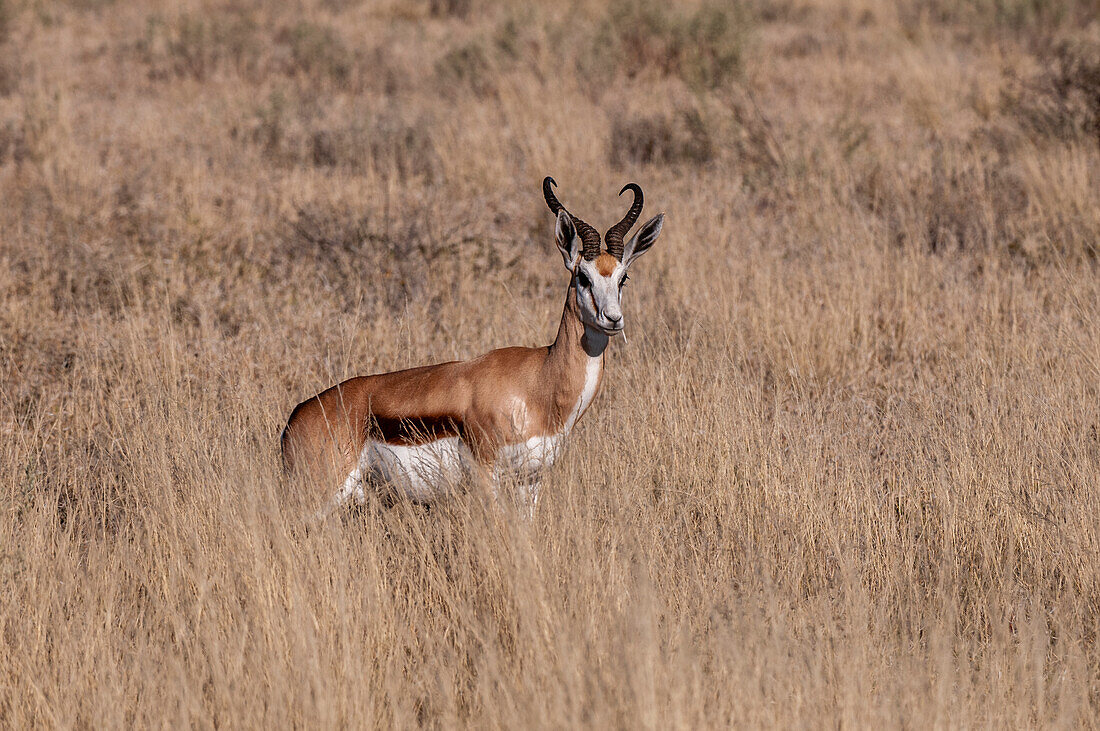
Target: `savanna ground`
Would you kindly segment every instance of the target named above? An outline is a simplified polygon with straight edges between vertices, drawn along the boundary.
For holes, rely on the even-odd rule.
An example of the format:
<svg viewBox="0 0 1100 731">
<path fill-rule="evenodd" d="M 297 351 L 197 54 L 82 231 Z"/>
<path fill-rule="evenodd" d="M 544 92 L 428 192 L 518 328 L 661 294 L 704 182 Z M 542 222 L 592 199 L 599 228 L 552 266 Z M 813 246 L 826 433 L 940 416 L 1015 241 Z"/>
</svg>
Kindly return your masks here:
<svg viewBox="0 0 1100 731">
<path fill-rule="evenodd" d="M 1100 678 L 1100 9 L 1096 3 L 1022 0 L 681 3 L 644 0 L 491 3 L 486 0 L 260 3 L 0 0 L 0 726 L 420 726 L 597 727 L 1098 725 Z M 667 211 L 665 233 L 626 286 L 627 342 L 612 343 L 604 389 L 546 482 L 534 521 L 470 495 L 430 508 L 370 505 L 314 525 L 279 472 L 277 436 L 293 404 L 342 378 L 552 339 L 567 284 L 538 183 L 553 174 L 565 205 L 603 229 L 627 207 L 614 193 L 630 179 L 645 186 L 648 215 Z"/>
</svg>

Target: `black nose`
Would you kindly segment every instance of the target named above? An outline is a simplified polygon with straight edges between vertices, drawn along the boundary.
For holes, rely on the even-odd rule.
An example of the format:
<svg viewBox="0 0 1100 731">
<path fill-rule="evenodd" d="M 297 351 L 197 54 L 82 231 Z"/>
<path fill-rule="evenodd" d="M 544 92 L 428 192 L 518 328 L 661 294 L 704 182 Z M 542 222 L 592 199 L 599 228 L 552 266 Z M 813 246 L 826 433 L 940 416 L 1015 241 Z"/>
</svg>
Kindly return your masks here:
<svg viewBox="0 0 1100 731">
<path fill-rule="evenodd" d="M 621 321 L 622 320 L 622 316 L 621 314 L 617 316 L 614 316 L 608 315 L 607 318 L 611 323 L 617 323 Z"/>
</svg>

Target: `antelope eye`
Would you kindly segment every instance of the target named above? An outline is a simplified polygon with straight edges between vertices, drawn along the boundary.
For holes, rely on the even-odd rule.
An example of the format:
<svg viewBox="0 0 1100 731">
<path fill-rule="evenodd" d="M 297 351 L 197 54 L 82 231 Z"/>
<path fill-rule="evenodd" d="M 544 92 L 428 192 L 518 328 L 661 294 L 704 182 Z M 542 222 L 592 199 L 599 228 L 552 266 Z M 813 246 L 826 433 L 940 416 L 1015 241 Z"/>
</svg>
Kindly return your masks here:
<svg viewBox="0 0 1100 731">
<path fill-rule="evenodd" d="M 588 277 L 584 272 L 577 272 L 577 282 L 579 287 L 587 289 L 591 286 L 591 282 Z"/>
<path fill-rule="evenodd" d="M 620 280 L 618 284 L 620 291 L 625 284 L 628 278 L 628 275 L 624 275 Z"/>
</svg>

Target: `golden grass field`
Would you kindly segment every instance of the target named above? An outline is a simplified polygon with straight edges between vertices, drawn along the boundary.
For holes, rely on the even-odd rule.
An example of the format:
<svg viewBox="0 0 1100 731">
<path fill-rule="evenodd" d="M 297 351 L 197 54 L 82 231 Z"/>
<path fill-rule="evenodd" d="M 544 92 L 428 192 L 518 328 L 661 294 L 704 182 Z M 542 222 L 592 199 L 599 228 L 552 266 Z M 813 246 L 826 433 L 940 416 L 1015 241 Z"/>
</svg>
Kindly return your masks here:
<svg viewBox="0 0 1100 731">
<path fill-rule="evenodd" d="M 493 3 L 488 0 L 213 2 L 0 0 L 0 727 L 84 727 L 1012 727 L 1100 725 L 1100 9 L 1094 0 L 675 2 L 640 0 Z M 317 525 L 281 473 L 277 437 L 294 404 L 343 378 L 552 340 L 568 283 L 538 184 L 549 173 L 568 208 L 603 229 L 627 208 L 614 194 L 630 179 L 646 188 L 646 217 L 666 211 L 665 234 L 633 270 L 625 301 L 628 341 L 611 344 L 603 390 L 545 483 L 534 520 L 470 494 L 430 508 L 370 503 Z"/>
</svg>

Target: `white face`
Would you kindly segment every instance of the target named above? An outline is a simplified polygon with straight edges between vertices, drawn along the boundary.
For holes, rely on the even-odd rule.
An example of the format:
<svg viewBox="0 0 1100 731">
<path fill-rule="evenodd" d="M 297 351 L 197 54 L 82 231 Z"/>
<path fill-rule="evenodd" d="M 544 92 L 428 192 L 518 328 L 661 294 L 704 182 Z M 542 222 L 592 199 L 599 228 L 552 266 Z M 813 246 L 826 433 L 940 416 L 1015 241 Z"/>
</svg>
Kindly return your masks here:
<svg viewBox="0 0 1100 731">
<path fill-rule="evenodd" d="M 622 294 L 629 267 L 637 258 L 651 247 L 659 235 L 663 226 L 664 214 L 660 214 L 643 224 L 635 235 L 625 244 L 622 259 L 618 260 L 605 251 L 592 261 L 583 259 L 581 242 L 572 220 L 563 209 L 559 212 L 555 236 L 566 267 L 572 274 L 579 314 L 583 324 L 611 335 L 622 332 L 625 324 L 622 308 Z"/>
<path fill-rule="evenodd" d="M 573 273 L 578 309 L 582 323 L 610 335 L 622 332 L 624 325 L 622 306 L 622 292 L 627 276 L 627 268 L 620 262 L 616 262 L 608 275 L 601 274 L 597 263 L 607 265 L 604 261 L 586 261 L 581 259 L 574 268 Z M 605 254 L 606 259 L 613 258 Z"/>
</svg>

